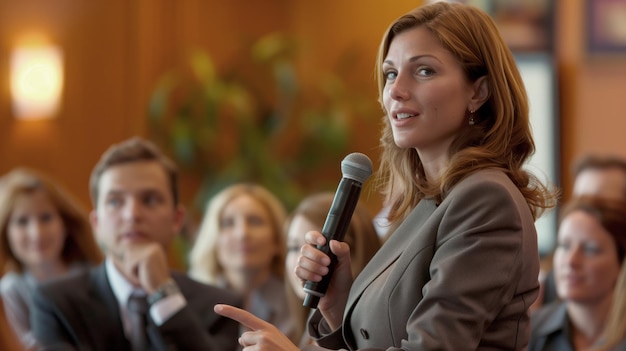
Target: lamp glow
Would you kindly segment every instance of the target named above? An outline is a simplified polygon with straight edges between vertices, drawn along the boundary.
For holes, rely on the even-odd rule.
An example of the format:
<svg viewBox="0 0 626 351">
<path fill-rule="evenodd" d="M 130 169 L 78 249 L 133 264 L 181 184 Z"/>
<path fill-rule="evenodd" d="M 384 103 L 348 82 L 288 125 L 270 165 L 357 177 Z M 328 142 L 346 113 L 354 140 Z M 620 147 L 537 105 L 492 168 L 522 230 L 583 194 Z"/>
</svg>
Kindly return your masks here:
<svg viewBox="0 0 626 351">
<path fill-rule="evenodd" d="M 51 118 L 55 116 L 59 109 L 63 85 L 63 57 L 61 49 L 55 46 L 47 45 L 17 47 L 11 54 L 11 90 L 14 116 L 19 119 L 30 119 Z"/>
</svg>

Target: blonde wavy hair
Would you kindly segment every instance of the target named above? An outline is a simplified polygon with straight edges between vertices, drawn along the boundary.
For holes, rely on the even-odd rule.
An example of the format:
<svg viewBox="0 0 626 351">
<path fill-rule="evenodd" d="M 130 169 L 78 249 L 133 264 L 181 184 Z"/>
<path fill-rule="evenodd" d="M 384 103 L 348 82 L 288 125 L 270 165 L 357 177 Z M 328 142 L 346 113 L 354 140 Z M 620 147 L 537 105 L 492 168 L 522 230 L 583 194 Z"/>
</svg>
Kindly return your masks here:
<svg viewBox="0 0 626 351">
<path fill-rule="evenodd" d="M 381 106 L 385 82 L 382 66 L 392 41 L 399 33 L 418 27 L 427 28 L 452 55 L 456 57 L 470 82 L 474 82 L 485 75 L 489 93 L 487 101 L 475 112 L 475 124 L 460 132 L 450 147 L 450 165 L 439 180 L 427 180 L 416 149 L 402 149 L 395 144 L 390 123 L 386 115 L 383 119 L 383 130 L 380 143 L 382 149 L 380 165 L 377 176 L 377 184 L 384 196 L 386 205 L 390 208 L 389 219 L 393 226 L 406 217 L 422 198 L 431 198 L 442 201 L 451 188 L 469 174 L 485 168 L 496 168 L 505 172 L 525 197 L 534 218 L 538 218 L 545 210 L 556 205 L 557 191 L 551 186 L 545 185 L 536 177 L 522 168 L 525 162 L 534 153 L 535 147 L 530 126 L 528 101 L 524 85 L 513 56 L 499 33 L 493 20 L 483 11 L 474 7 L 456 3 L 439 2 L 417 8 L 402 16 L 392 23 L 384 35 L 379 48 L 376 66 L 376 75 Z"/>
<path fill-rule="evenodd" d="M 235 184 L 224 189 L 215 195 L 209 202 L 198 231 L 195 242 L 189 255 L 190 276 L 202 282 L 210 284 L 217 284 L 222 277 L 223 269 L 220 265 L 217 258 L 218 240 L 220 233 L 220 220 L 223 210 L 233 199 L 242 195 L 246 195 L 255 199 L 267 209 L 271 217 L 271 223 L 275 238 L 275 243 L 278 248 L 277 253 L 271 264 L 271 273 L 281 279 L 284 278 L 284 264 L 286 253 L 286 240 L 282 230 L 286 217 L 286 211 L 282 203 L 269 191 L 260 185 L 252 184 Z"/>
</svg>

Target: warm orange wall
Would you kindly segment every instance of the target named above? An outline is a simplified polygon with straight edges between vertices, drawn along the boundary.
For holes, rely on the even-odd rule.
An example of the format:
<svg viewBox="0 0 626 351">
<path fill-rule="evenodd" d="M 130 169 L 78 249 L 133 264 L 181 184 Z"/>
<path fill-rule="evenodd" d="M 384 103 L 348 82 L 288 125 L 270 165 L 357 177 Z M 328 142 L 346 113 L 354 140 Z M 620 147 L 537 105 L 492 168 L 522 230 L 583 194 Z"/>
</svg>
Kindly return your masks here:
<svg viewBox="0 0 626 351">
<path fill-rule="evenodd" d="M 146 106 L 153 88 L 161 74 L 182 61 L 188 49 L 198 47 L 207 50 L 219 66 L 227 66 L 242 49 L 244 43 L 274 31 L 290 31 L 300 39 L 305 49 L 301 67 L 304 77 L 315 77 L 321 69 L 332 71 L 339 55 L 350 49 L 357 54 L 354 68 L 346 79 L 370 94 L 372 101 L 376 99 L 373 78 L 373 64 L 378 41 L 384 28 L 401 12 L 415 6 L 415 1 L 399 2 L 393 6 L 384 6 L 376 0 L 336 2 L 326 0 L 311 2 L 238 0 L 225 2 L 190 0 L 174 2 L 168 0 L 108 1 L 63 0 L 59 1 L 31 0 L 23 2 L 0 0 L 0 80 L 8 82 L 8 55 L 17 35 L 33 28 L 40 29 L 64 48 L 66 60 L 66 83 L 62 110 L 57 119 L 37 122 L 17 121 L 12 118 L 8 90 L 0 95 L 0 174 L 20 165 L 38 168 L 58 179 L 89 206 L 87 183 L 90 171 L 99 156 L 110 144 L 134 135 L 146 135 Z M 361 121 L 353 150 L 368 153 L 375 161 L 378 136 L 378 120 Z M 183 200 L 190 202 L 199 184 L 190 178 L 183 181 Z"/>
<path fill-rule="evenodd" d="M 311 77 L 318 73 L 313 67 L 326 67 L 353 83 L 354 87 L 359 87 L 370 96 L 372 101 L 376 103 L 377 95 L 376 85 L 374 77 L 374 65 L 379 43 L 383 33 L 391 22 L 403 13 L 417 6 L 417 1 L 395 0 L 392 7 L 378 0 L 346 1 L 320 0 L 318 1 L 300 1 L 294 10 L 290 25 L 296 33 L 304 39 L 307 46 L 306 51 L 312 59 L 301 62 L 303 71 Z M 368 121 L 368 125 L 364 126 L 367 133 L 362 133 L 362 125 L 358 126 L 359 134 L 365 136 L 355 141 L 355 150 L 371 155 L 373 159 L 377 157 L 377 151 L 379 132 L 379 123 Z M 341 71 L 337 71 L 337 65 L 341 58 L 348 53 L 354 55 L 351 61 L 350 67 L 342 67 Z"/>
<path fill-rule="evenodd" d="M 23 1 L 0 0 L 0 80 L 4 82 L 0 102 L 0 174 L 18 166 L 34 167 L 50 174 L 76 194 L 86 207 L 90 205 L 87 184 L 90 171 L 100 155 L 110 144 L 135 135 L 145 135 L 147 102 L 158 77 L 182 59 L 188 47 L 205 47 L 218 62 L 227 60 L 243 37 L 253 37 L 285 27 L 284 5 L 289 1 L 253 2 L 244 1 L 212 2 L 197 0 L 174 2 L 168 0 L 102 1 L 62 0 L 58 1 L 36 0 Z M 42 121 L 16 121 L 12 117 L 8 87 L 8 56 L 17 36 L 34 29 L 46 33 L 55 42 L 63 47 L 65 56 L 65 89 L 62 108 L 57 119 Z M 185 181 L 183 194 L 189 200 L 195 190 L 195 185 Z"/>
<path fill-rule="evenodd" d="M 24 1 L 0 0 L 0 80 L 8 82 L 8 55 L 16 35 L 35 26 L 47 33 L 66 50 L 66 88 L 62 110 L 58 119 L 38 123 L 17 121 L 12 118 L 7 83 L 3 84 L 0 96 L 0 174 L 18 165 L 36 167 L 58 178 L 88 206 L 87 181 L 91 168 L 104 149 L 112 143 L 136 134 L 146 135 L 146 103 L 160 74 L 180 62 L 188 48 L 198 46 L 207 50 L 220 66 L 227 65 L 241 48 L 243 42 L 277 30 L 290 30 L 303 41 L 306 53 L 299 66 L 305 77 L 314 77 L 320 69 L 337 70 L 336 64 L 342 54 L 354 51 L 354 69 L 345 72 L 349 82 L 376 99 L 373 77 L 373 64 L 379 39 L 387 25 L 400 14 L 419 4 L 419 1 L 397 0 L 392 3 L 375 0 L 260 1 L 146 0 L 129 1 L 115 0 L 34 0 Z M 593 151 L 626 154 L 626 139 L 621 135 L 626 128 L 626 59 L 599 60 L 586 57 L 583 48 L 583 1 L 558 0 L 557 5 L 557 62 L 560 76 L 561 164 L 563 171 L 562 184 L 567 195 L 571 186 L 569 167 L 578 154 Z M 378 123 L 357 120 L 355 128 L 360 133 L 354 142 L 353 150 L 364 152 L 377 160 Z M 183 199 L 191 199 L 198 184 L 191 179 L 183 183 Z"/>
<path fill-rule="evenodd" d="M 129 80 L 128 53 L 129 41 L 127 34 L 130 30 L 131 23 L 122 15 L 131 12 L 130 2 L 121 1 L 105 2 L 66 1 L 0 1 L 0 78 L 3 83 L 3 93 L 0 97 L 0 172 L 7 172 L 10 168 L 20 165 L 38 168 L 56 177 L 87 203 L 86 187 L 89 171 L 102 149 L 112 142 L 131 134 L 130 123 L 129 98 L 133 93 Z M 38 30 L 50 36 L 53 41 L 61 45 L 65 50 L 66 84 L 62 108 L 58 119 L 38 122 L 13 120 L 8 91 L 8 55 L 18 36 L 33 30 Z"/>
<path fill-rule="evenodd" d="M 587 153 L 607 153 L 620 155 L 626 158 L 626 53 L 620 57 L 608 58 L 590 57 L 585 50 L 585 1 L 579 0 L 574 1 L 560 0 L 557 6 L 557 60 L 559 68 L 561 97 L 560 101 L 562 186 L 566 200 L 571 192 L 572 181 L 571 172 L 572 163 L 580 156 Z"/>
</svg>

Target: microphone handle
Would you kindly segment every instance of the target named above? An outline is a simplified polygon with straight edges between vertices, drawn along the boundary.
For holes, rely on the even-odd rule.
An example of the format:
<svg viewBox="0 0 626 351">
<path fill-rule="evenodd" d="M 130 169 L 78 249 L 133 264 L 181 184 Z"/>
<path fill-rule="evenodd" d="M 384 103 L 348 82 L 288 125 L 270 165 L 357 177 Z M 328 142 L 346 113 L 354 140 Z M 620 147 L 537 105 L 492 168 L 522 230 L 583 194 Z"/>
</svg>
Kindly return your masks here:
<svg viewBox="0 0 626 351">
<path fill-rule="evenodd" d="M 328 273 L 318 282 L 307 281 L 304 286 L 304 290 L 307 294 L 304 301 L 303 307 L 316 308 L 320 298 L 324 296 L 330 282 L 334 268 L 337 262 L 337 258 L 331 251 L 329 245 L 331 240 L 343 241 L 351 220 L 354 211 L 358 202 L 362 186 L 360 182 L 347 178 L 342 178 L 321 233 L 326 237 L 326 243 L 323 245 L 317 245 L 316 248 L 328 255 L 331 260 Z"/>
</svg>

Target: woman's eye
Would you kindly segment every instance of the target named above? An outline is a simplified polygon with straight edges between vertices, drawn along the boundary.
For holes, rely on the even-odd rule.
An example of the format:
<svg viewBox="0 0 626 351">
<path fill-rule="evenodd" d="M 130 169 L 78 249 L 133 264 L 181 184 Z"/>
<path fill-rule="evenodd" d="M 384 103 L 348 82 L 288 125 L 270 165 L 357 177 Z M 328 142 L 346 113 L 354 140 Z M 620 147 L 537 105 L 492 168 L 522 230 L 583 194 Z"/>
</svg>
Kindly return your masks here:
<svg viewBox="0 0 626 351">
<path fill-rule="evenodd" d="M 29 222 L 29 218 L 26 216 L 20 216 L 14 220 L 14 223 L 18 226 L 22 227 L 27 226 Z"/>
<path fill-rule="evenodd" d="M 40 216 L 40 220 L 43 222 L 51 222 L 54 217 L 53 213 L 47 212 L 45 213 L 44 213 Z"/>
<path fill-rule="evenodd" d="M 583 249 L 586 255 L 597 255 L 599 252 L 600 254 L 600 248 L 594 245 L 585 245 L 584 244 Z"/>
<path fill-rule="evenodd" d="M 384 76 L 386 80 L 394 80 L 397 76 L 397 72 L 393 71 L 386 71 L 388 72 L 384 72 Z"/>
<path fill-rule="evenodd" d="M 431 76 L 434 72 L 432 69 L 424 67 L 422 67 L 417 70 L 418 75 L 423 76 Z"/>
<path fill-rule="evenodd" d="M 264 226 L 265 224 L 265 220 L 262 218 L 258 216 L 249 216 L 247 219 L 249 225 L 252 226 L 258 227 L 260 226 Z"/>
<path fill-rule="evenodd" d="M 234 220 L 231 218 L 223 218 L 220 222 L 220 228 L 223 229 L 230 228 L 234 227 Z"/>
</svg>

